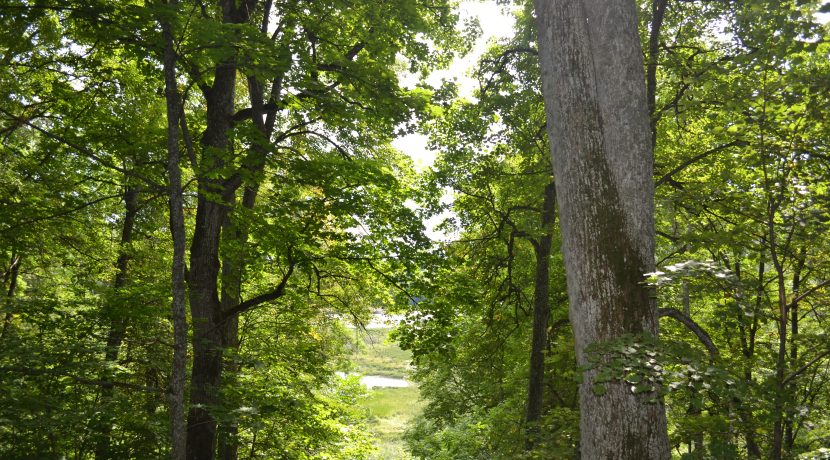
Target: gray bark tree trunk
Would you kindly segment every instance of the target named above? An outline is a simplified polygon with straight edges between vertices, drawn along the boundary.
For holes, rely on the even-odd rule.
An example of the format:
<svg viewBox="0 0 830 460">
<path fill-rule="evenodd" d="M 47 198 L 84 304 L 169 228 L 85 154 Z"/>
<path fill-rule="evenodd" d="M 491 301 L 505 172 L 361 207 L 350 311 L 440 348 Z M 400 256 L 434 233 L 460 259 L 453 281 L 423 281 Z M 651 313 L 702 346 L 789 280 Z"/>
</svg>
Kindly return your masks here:
<svg viewBox="0 0 830 460">
<path fill-rule="evenodd" d="M 543 88 L 554 167 L 571 315 L 579 364 L 587 364 L 586 346 L 611 341 L 627 333 L 657 333 L 657 313 L 652 291 L 642 283 L 645 274 L 654 270 L 653 161 L 645 80 L 636 6 L 633 0 L 536 0 Z M 663 403 L 649 403 L 650 394 L 635 394 L 622 382 L 609 383 L 605 395 L 597 396 L 591 390 L 596 371 L 588 371 L 580 387 L 581 456 L 586 459 L 670 459 Z"/>
<path fill-rule="evenodd" d="M 172 296 L 171 310 L 174 330 L 174 341 L 169 401 L 170 407 L 172 451 L 170 456 L 174 460 L 184 460 L 186 455 L 187 432 L 184 413 L 184 397 L 187 351 L 185 263 L 186 234 L 185 233 L 181 179 L 178 125 L 180 113 L 180 99 L 176 82 L 176 55 L 173 36 L 170 24 L 163 21 L 162 26 L 165 44 L 163 59 L 165 82 L 165 94 L 167 106 L 167 143 L 168 157 L 170 230 L 173 243 L 173 259 L 171 268 Z M 171 4 L 175 5 L 177 0 L 172 0 Z"/>
</svg>

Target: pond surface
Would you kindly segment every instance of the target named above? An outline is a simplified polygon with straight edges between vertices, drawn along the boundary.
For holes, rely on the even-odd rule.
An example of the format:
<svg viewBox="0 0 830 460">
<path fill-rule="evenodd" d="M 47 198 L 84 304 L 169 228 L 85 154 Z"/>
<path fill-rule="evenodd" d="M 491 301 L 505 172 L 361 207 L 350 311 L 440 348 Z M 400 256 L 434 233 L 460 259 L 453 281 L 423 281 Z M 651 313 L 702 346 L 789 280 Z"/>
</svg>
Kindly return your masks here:
<svg viewBox="0 0 830 460">
<path fill-rule="evenodd" d="M 369 388 L 402 388 L 409 387 L 410 383 L 403 379 L 380 376 L 365 375 L 360 378 L 361 383 Z M 337 372 L 337 375 L 342 378 L 346 376 L 346 374 L 342 372 Z"/>
</svg>

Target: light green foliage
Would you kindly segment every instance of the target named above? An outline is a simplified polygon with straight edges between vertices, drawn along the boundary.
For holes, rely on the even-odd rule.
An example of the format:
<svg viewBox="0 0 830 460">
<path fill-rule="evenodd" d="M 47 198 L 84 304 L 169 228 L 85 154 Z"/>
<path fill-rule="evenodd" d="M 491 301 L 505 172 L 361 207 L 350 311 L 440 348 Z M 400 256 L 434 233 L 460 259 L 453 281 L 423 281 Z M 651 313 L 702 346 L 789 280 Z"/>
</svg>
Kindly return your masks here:
<svg viewBox="0 0 830 460">
<path fill-rule="evenodd" d="M 426 73 L 469 45 L 469 35 L 456 33 L 456 11 L 447 1 L 424 6 L 406 2 L 268 2 L 278 31 L 259 31 L 263 2 L 259 2 L 248 24 L 227 24 L 215 3 L 182 3 L 102 1 L 61 3 L 59 7 L 16 1 L 1 6 L 0 133 L 4 138 L 0 163 L 2 217 L 0 247 L 4 292 L 10 290 L 10 266 L 22 255 L 21 273 L 14 294 L 0 303 L 2 325 L 0 457 L 157 458 L 169 455 L 165 393 L 169 375 L 170 322 L 168 318 L 170 249 L 165 206 L 165 125 L 159 20 L 171 23 L 176 41 L 177 65 L 187 130 L 181 146 L 188 238 L 194 238 L 194 213 L 200 199 L 222 200 L 216 191 L 195 188 L 198 181 L 242 179 L 227 226 L 245 230 L 244 238 L 229 230 L 221 239 L 221 260 L 241 259 L 240 297 L 250 298 L 274 288 L 292 263 L 296 269 L 280 302 L 249 312 L 240 320 L 239 347 L 226 350 L 221 403 L 207 408 L 222 426 L 237 426 L 230 440 L 252 458 L 366 458 L 372 447 L 360 404 L 363 390 L 353 378 L 342 381 L 333 374 L 344 360 L 348 335 L 333 318 L 341 314 L 366 320 L 371 310 L 391 304 L 390 286 L 401 288 L 417 269 L 419 252 L 429 247 L 419 217 L 402 203 L 418 194 L 409 159 L 388 146 L 395 133 L 411 129 L 411 116 L 427 104 L 430 90 L 399 88 L 397 71 L 403 61 L 415 72 Z M 200 142 L 207 126 L 205 86 L 215 84 L 213 66 L 233 58 L 239 74 L 234 111 L 249 107 L 245 76 L 267 83 L 276 132 L 268 140 L 243 117 L 235 118 L 227 151 L 205 148 Z M 121 198 L 126 189 L 139 189 L 139 208 L 131 241 L 119 247 L 125 212 Z M 258 200 L 250 209 L 235 205 L 245 188 L 258 188 Z M 261 168 L 251 167 L 252 152 L 268 155 Z M 116 268 L 122 255 L 128 259 L 125 271 Z"/>
<path fill-rule="evenodd" d="M 421 413 L 422 405 L 417 387 L 412 386 L 404 388 L 376 388 L 371 390 L 363 405 L 369 413 L 369 426 L 377 441 L 377 450 L 371 454 L 370 459 L 385 460 L 402 460 L 411 458 L 403 438 L 405 430 L 412 421 Z"/>
<path fill-rule="evenodd" d="M 400 70 L 424 75 L 470 47 L 479 27 L 473 20 L 461 25 L 453 1 L 272 2 L 270 30 L 260 31 L 264 2 L 257 2 L 245 24 L 226 23 L 216 2 L 64 1 L 51 4 L 10 0 L 0 10 L 0 458 L 166 458 L 170 455 L 166 393 L 170 375 L 170 247 L 166 201 L 166 139 L 159 20 L 171 23 L 176 41 L 177 68 L 190 144 L 181 143 L 188 239 L 192 239 L 199 199 L 226 200 L 230 214 L 220 243 L 220 259 L 239 262 L 238 295 L 242 301 L 273 289 L 293 266 L 283 297 L 241 315 L 238 345 L 226 348 L 220 402 L 208 409 L 239 448 L 241 458 L 331 459 L 392 458 L 465 459 L 570 458 L 578 446 L 577 386 L 583 370 L 575 367 L 558 233 L 554 228 L 549 280 L 551 309 L 543 417 L 536 427 L 524 427 L 535 259 L 534 242 L 548 232 L 539 219 L 543 191 L 552 179 L 544 126 L 544 119 L 531 4 L 516 9 L 516 35 L 489 47 L 472 75 L 481 83 L 470 99 L 460 98 L 456 85 L 400 87 Z M 830 440 L 827 305 L 830 297 L 828 161 L 830 97 L 828 26 L 814 22 L 822 2 L 753 0 L 738 2 L 668 2 L 659 39 L 655 88 L 657 272 L 649 274 L 661 307 L 683 312 L 710 336 L 718 355 L 712 356 L 689 329 L 672 318 L 661 319 L 660 338 L 624 337 L 619 343 L 594 345 L 595 394 L 617 383 L 664 400 L 676 458 L 775 458 L 779 443 L 782 458 L 826 458 Z M 206 87 L 215 84 L 216 65 L 231 59 L 238 70 L 227 150 L 201 144 L 208 125 Z M 389 146 L 396 134 L 425 132 L 439 155 L 433 168 L 418 178 L 409 159 Z M 386 329 L 354 334 L 334 318 L 348 317 L 364 323 L 378 307 L 407 312 L 405 323 L 388 339 Z M 354 376 L 341 380 L 334 372 L 347 369 L 391 377 L 412 376 L 419 388 L 365 390 Z M 251 107 L 249 79 L 257 81 L 276 128 L 267 139 L 244 111 Z M 422 219 L 450 208 L 456 213 L 442 225 L 458 239 L 438 246 L 424 237 Z M 131 238 L 122 244 L 128 190 L 138 194 Z M 240 185 L 228 198 L 196 184 L 238 179 Z M 648 42 L 654 2 L 641 2 L 643 43 Z M 250 208 L 240 205 L 245 189 L 259 192 Z M 440 200 L 449 189 L 453 203 Z"/>
<path fill-rule="evenodd" d="M 423 126 L 439 154 L 433 169 L 425 174 L 425 182 L 435 190 L 449 189 L 453 195 L 452 209 L 458 216 L 444 226 L 458 232 L 458 240 L 441 247 L 442 260 L 435 265 L 418 292 L 421 299 L 412 306 L 397 336 L 404 348 L 412 350 L 416 369 L 413 376 L 427 402 L 424 412 L 406 436 L 415 457 L 429 459 L 560 458 L 573 452 L 578 424 L 574 424 L 576 389 L 572 339 L 566 325 L 567 308 L 561 255 L 556 252 L 550 258 L 550 298 L 551 314 L 545 383 L 546 403 L 534 450 L 525 452 L 526 428 L 523 423 L 527 402 L 528 364 L 536 264 L 534 246 L 542 235 L 553 230 L 540 224 L 543 193 L 552 180 L 541 98 L 538 89 L 539 70 L 534 56 L 535 40 L 529 8 L 517 14 L 518 35 L 511 41 L 492 45 L 482 58 L 475 74 L 482 88 L 475 93 L 476 102 L 457 97 L 455 89 L 450 83 L 435 95 L 436 108 Z M 553 247 L 558 247 L 558 236 L 553 235 Z"/>
</svg>

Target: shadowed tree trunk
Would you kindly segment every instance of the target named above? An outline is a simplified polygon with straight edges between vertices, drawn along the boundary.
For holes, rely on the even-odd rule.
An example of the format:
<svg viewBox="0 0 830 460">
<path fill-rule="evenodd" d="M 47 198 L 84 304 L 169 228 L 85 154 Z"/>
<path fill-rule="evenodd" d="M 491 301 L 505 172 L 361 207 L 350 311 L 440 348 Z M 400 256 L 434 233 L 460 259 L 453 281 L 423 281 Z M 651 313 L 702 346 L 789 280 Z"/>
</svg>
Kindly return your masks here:
<svg viewBox="0 0 830 460">
<path fill-rule="evenodd" d="M 250 229 L 243 223 L 235 223 L 230 214 L 226 219 L 223 230 L 223 236 L 237 242 L 238 251 L 223 257 L 222 264 L 222 290 L 220 302 L 225 321 L 223 335 L 224 347 L 236 350 L 239 346 L 239 316 L 233 313 L 242 301 L 242 284 L 246 261 L 245 249 Z M 256 77 L 251 76 L 247 79 L 251 111 L 251 121 L 261 136 L 260 142 L 255 142 L 251 147 L 255 161 L 248 167 L 252 177 L 258 174 L 264 169 L 267 152 L 263 144 L 270 141 L 275 128 L 276 114 L 273 110 L 266 114 L 264 108 L 265 103 L 263 86 Z M 234 422 L 219 426 L 219 459 L 224 460 L 237 460 L 239 445 L 236 440 L 238 428 Z M 241 205 L 246 211 L 254 208 L 259 190 L 259 184 L 248 184 L 243 191 Z M 270 102 L 274 103 L 280 98 L 282 79 L 281 74 L 273 80 L 271 85 Z M 267 0 L 264 5 L 263 19 L 260 28 L 260 32 L 267 33 L 269 25 L 272 0 Z M 226 374 L 231 374 L 226 378 L 233 379 L 239 370 L 237 362 L 225 362 Z"/>
<path fill-rule="evenodd" d="M 204 86 L 206 105 L 206 126 L 201 139 L 202 155 L 198 175 L 198 194 L 194 233 L 190 248 L 189 298 L 193 328 L 193 363 L 191 374 L 190 408 L 188 413 L 187 458 L 191 460 L 211 460 L 215 458 L 217 443 L 217 421 L 210 411 L 219 404 L 226 317 L 223 312 L 219 294 L 220 256 L 219 251 L 222 228 L 235 194 L 241 183 L 240 177 L 217 178 L 215 173 L 226 167 L 224 159 L 230 147 L 229 133 L 232 128 L 237 70 L 234 56 L 214 66 L 212 86 Z M 256 5 L 256 0 L 233 1 L 223 0 L 221 6 L 223 24 L 241 24 L 247 22 Z"/>
<path fill-rule="evenodd" d="M 11 301 L 15 294 L 21 260 L 21 256 L 13 252 L 12 253 L 9 267 L 4 276 L 4 286 L 8 283 L 8 288 L 6 292 L 6 298 L 7 308 L 11 308 Z M 0 339 L 6 337 L 12 322 L 13 316 L 12 312 L 8 311 L 4 317 L 2 330 L 0 333 Z"/>
<path fill-rule="evenodd" d="M 654 270 L 653 163 L 645 79 L 636 4 L 629 0 L 536 0 L 543 89 L 552 151 L 572 324 L 575 336 L 577 361 L 587 364 L 586 348 L 591 344 L 613 341 L 624 334 L 657 334 L 657 314 L 652 290 L 642 283 L 644 274 Z M 635 394 L 622 382 L 608 383 L 606 394 L 599 396 L 591 392 L 595 371 L 587 371 L 580 387 L 580 410 L 581 456 L 586 459 L 666 459 L 670 457 L 663 403 L 649 403 L 650 394 Z"/>
<path fill-rule="evenodd" d="M 547 331 L 550 312 L 549 290 L 550 282 L 549 271 L 552 240 L 552 231 L 555 215 L 555 186 L 552 181 L 545 189 L 543 211 L 541 219 L 543 234 L 538 240 L 532 240 L 534 246 L 536 262 L 533 316 L 533 328 L 528 389 L 528 402 L 526 415 L 527 431 L 526 449 L 532 449 L 538 435 L 538 428 L 537 424 L 542 414 L 544 405 L 544 374 L 545 369 L 544 360 L 547 343 Z"/>
<path fill-rule="evenodd" d="M 798 308 L 798 301 L 794 300 L 791 305 L 790 310 L 791 319 L 790 320 L 790 367 L 796 370 L 798 359 L 798 345 L 796 341 L 796 337 L 799 333 L 798 324 L 799 317 Z M 797 299 L 800 293 L 801 278 L 801 274 L 806 262 L 806 250 L 803 246 L 799 252 L 795 266 L 792 283 L 792 298 Z M 788 414 L 786 421 L 785 443 L 784 447 L 787 452 L 791 451 L 795 441 L 794 430 L 794 414 L 792 412 Z"/>
<path fill-rule="evenodd" d="M 128 276 L 128 266 L 131 256 L 127 247 L 132 241 L 132 236 L 138 209 L 138 188 L 134 186 L 127 186 L 124 193 L 125 214 L 120 243 L 119 255 L 116 262 L 116 273 L 113 283 L 113 287 L 116 292 L 116 298 L 120 298 L 117 292 L 127 284 Z M 111 363 L 116 362 L 127 330 L 128 322 L 124 313 L 115 311 L 110 304 L 108 312 L 111 316 L 109 330 L 107 336 L 105 354 L 105 362 Z M 105 410 L 103 415 L 104 419 L 100 421 L 98 437 L 95 448 L 95 459 L 108 459 L 112 457 L 111 444 L 112 419 L 105 414 L 112 413 Z M 110 383 L 102 384 L 101 398 L 101 405 L 105 406 L 112 400 L 114 393 L 114 386 Z M 101 380 L 105 381 L 109 379 L 105 376 Z"/>
</svg>

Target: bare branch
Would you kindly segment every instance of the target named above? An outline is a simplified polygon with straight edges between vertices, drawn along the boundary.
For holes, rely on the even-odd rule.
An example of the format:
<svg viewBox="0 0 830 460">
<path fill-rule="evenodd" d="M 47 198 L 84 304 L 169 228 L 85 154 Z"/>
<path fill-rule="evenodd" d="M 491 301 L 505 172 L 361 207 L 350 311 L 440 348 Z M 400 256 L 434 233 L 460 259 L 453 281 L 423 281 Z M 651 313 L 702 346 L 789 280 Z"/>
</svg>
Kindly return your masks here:
<svg viewBox="0 0 830 460">
<path fill-rule="evenodd" d="M 671 317 L 684 325 L 697 336 L 700 341 L 708 350 L 712 360 L 719 356 L 719 352 L 708 333 L 691 318 L 679 310 L 672 308 L 658 308 L 658 317 Z"/>
<path fill-rule="evenodd" d="M 830 349 L 827 349 L 816 357 L 789 375 L 782 381 L 782 385 L 785 385 L 795 378 L 797 377 L 807 370 L 815 364 L 830 354 Z"/>
<path fill-rule="evenodd" d="M 671 180 L 672 176 L 680 172 L 700 160 L 708 156 L 734 146 L 738 146 L 742 147 L 748 145 L 747 141 L 740 140 L 736 140 L 731 142 L 714 148 L 699 154 L 683 162 L 661 178 L 656 182 L 655 187 L 659 186 Z"/>
<path fill-rule="evenodd" d="M 233 317 L 251 309 L 264 303 L 278 299 L 285 294 L 288 281 L 293 273 L 295 266 L 295 261 L 289 260 L 288 268 L 277 287 L 271 291 L 257 296 L 247 300 L 224 312 L 220 324 Z"/>
</svg>

